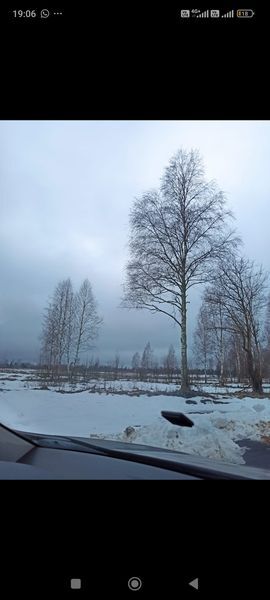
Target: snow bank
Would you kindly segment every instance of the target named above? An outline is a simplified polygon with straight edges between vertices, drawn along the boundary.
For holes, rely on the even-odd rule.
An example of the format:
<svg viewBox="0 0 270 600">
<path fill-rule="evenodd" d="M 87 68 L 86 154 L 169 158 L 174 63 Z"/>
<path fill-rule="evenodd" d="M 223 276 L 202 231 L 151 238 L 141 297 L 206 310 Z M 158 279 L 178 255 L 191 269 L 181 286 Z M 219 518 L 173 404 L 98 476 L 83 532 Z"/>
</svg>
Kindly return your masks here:
<svg viewBox="0 0 270 600">
<path fill-rule="evenodd" d="M 163 395 L 151 396 L 135 396 L 111 394 L 90 393 L 86 391 L 69 394 L 51 390 L 32 389 L 22 375 L 15 380 L 9 380 L 7 376 L 0 383 L 0 421 L 8 426 L 30 432 L 115 439 L 167 448 L 211 458 L 220 459 L 239 464 L 244 463 L 243 454 L 245 449 L 238 446 L 237 441 L 247 438 L 260 439 L 262 435 L 270 435 L 270 399 L 245 398 L 241 399 L 231 397 L 218 403 L 202 396 L 193 398 L 191 402 L 180 397 Z M 172 425 L 161 417 L 161 410 L 184 411 L 194 422 L 193 428 L 181 428 Z M 133 427 L 129 436 L 125 431 L 127 427 Z"/>
</svg>

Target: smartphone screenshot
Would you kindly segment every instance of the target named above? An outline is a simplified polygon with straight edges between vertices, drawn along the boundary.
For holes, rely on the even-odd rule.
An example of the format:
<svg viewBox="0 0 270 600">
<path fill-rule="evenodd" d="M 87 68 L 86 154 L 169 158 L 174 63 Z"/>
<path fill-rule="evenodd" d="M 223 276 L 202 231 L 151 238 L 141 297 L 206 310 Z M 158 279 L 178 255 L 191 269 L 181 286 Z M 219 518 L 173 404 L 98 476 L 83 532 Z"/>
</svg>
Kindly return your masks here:
<svg viewBox="0 0 270 600">
<path fill-rule="evenodd" d="M 120 598 L 215 598 L 221 595 L 263 595 L 268 589 L 265 544 L 268 538 L 267 495 L 255 482 L 270 480 L 270 269 L 269 254 L 270 128 L 268 92 L 268 10 L 251 5 L 211 3 L 202 6 L 180 3 L 162 4 L 43 6 L 23 5 L 0 9 L 2 58 L 0 113 L 0 469 L 2 508 L 3 593 L 12 597 L 97 598 L 113 596 Z"/>
</svg>

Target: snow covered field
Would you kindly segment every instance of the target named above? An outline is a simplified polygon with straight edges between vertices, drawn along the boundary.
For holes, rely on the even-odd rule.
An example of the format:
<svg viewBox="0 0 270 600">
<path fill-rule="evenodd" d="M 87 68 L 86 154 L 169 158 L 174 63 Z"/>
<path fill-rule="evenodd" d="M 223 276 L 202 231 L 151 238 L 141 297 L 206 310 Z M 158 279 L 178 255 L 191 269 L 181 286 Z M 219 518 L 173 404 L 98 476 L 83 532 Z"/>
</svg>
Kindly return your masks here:
<svg viewBox="0 0 270 600">
<path fill-rule="evenodd" d="M 240 399 L 230 395 L 236 387 L 220 389 L 216 399 L 205 397 L 203 393 L 191 399 L 165 395 L 176 390 L 174 384 L 152 384 L 148 383 L 115 381 L 106 383 L 106 393 L 92 390 L 94 383 L 88 384 L 88 389 L 71 393 L 67 389 L 59 391 L 52 387 L 48 389 L 37 389 L 42 385 L 35 380 L 34 372 L 5 372 L 0 374 L 0 421 L 8 426 L 30 432 L 105 438 L 145 444 L 173 449 L 206 457 L 221 459 L 235 463 L 244 464 L 243 456 L 245 449 L 238 446 L 237 442 L 247 438 L 255 440 L 270 436 L 270 399 L 245 397 Z M 165 409 L 185 412 L 194 422 L 194 428 L 182 428 L 172 425 L 161 417 L 160 412 Z M 201 389 L 214 395 L 217 390 L 212 386 L 199 385 Z M 145 389 L 144 395 L 136 395 L 135 388 Z M 126 433 L 128 427 L 132 428 Z"/>
</svg>

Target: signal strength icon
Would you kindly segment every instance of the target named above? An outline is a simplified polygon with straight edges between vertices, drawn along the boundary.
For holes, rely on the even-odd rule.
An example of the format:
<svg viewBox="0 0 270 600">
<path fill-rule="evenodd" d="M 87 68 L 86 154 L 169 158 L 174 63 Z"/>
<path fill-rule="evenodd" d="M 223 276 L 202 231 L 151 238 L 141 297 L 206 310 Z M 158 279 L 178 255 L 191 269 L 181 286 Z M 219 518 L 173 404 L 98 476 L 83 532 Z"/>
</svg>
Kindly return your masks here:
<svg viewBox="0 0 270 600">
<path fill-rule="evenodd" d="M 196 15 L 198 19 L 199 18 L 208 18 L 209 16 L 209 10 L 207 10 L 201 13 Z"/>
<path fill-rule="evenodd" d="M 234 10 L 232 10 L 228 12 L 221 16 L 223 17 L 220 18 L 233 18 L 234 16 Z"/>
</svg>

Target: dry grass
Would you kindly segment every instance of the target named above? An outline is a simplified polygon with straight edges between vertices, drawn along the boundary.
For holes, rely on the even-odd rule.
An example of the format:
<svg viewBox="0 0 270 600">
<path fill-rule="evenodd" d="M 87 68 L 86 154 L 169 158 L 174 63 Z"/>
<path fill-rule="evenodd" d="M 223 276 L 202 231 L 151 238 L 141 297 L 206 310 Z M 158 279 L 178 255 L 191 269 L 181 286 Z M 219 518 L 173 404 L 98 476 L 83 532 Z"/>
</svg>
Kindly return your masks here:
<svg viewBox="0 0 270 600">
<path fill-rule="evenodd" d="M 268 445 L 270 445 L 270 421 L 261 421 L 257 426 L 259 430 L 260 434 L 260 441 L 265 444 Z"/>
<path fill-rule="evenodd" d="M 267 436 L 267 435 L 261 437 L 261 442 L 262 442 L 267 445 L 270 445 L 270 435 Z"/>
<path fill-rule="evenodd" d="M 240 392 L 235 392 L 231 394 L 230 395 L 241 399 L 246 397 L 255 398 L 265 399 L 268 398 L 270 399 L 270 393 L 268 392 L 261 394 L 255 392 L 247 391 L 246 392 L 242 391 Z"/>
</svg>

